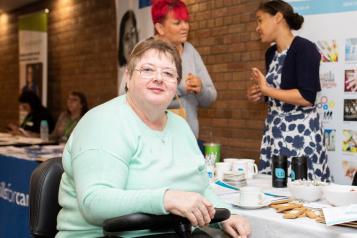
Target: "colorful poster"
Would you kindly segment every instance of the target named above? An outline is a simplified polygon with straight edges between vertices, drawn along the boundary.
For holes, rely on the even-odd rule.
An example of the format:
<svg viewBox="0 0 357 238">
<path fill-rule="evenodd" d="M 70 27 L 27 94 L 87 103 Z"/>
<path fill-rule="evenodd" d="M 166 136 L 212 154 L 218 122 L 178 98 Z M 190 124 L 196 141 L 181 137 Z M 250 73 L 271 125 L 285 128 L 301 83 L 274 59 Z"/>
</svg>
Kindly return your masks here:
<svg viewBox="0 0 357 238">
<path fill-rule="evenodd" d="M 357 67 L 357 30 L 353 27 L 357 19 L 357 0 L 288 0 L 297 12 L 303 15 L 305 20 L 302 29 L 295 33 L 307 38 L 315 43 L 321 55 L 320 79 L 322 90 L 319 94 L 316 103 L 320 113 L 324 127 L 324 140 L 328 152 L 329 162 L 328 162 L 334 182 L 341 184 L 351 184 L 352 180 L 345 176 L 345 170 L 348 166 L 357 167 Z"/>
<path fill-rule="evenodd" d="M 133 48 L 138 42 L 151 36 L 154 34 L 154 29 L 151 18 L 151 0 L 138 0 L 128 1 L 116 0 L 117 26 L 118 38 L 117 43 L 118 41 L 118 94 L 123 94 L 125 90 L 124 91 L 125 84 L 121 84 L 122 79 L 127 61 L 128 58 Z"/>
<path fill-rule="evenodd" d="M 22 16 L 19 17 L 19 88 L 19 92 L 31 91 L 37 94 L 41 99 L 43 105 L 47 106 L 47 56 L 48 58 L 47 49 L 47 22 L 48 10 L 42 11 Z M 23 111 L 20 111 L 20 123 L 25 116 Z"/>
<path fill-rule="evenodd" d="M 43 11 L 19 17 L 19 58 L 20 68 L 19 66 L 20 74 L 20 93 L 24 91 L 33 91 L 41 98 L 44 105 L 47 105 L 47 13 L 46 11 Z"/>
</svg>

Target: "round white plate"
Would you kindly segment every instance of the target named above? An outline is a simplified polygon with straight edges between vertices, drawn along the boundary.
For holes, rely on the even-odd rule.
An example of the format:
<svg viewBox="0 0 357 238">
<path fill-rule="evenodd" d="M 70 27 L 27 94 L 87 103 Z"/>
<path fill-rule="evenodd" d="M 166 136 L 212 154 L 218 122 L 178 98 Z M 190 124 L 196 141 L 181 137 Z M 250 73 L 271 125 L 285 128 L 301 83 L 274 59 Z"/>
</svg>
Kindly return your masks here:
<svg viewBox="0 0 357 238">
<path fill-rule="evenodd" d="M 244 209 L 257 209 L 268 206 L 270 203 L 269 201 L 265 201 L 261 202 L 263 203 L 250 205 L 246 204 L 240 204 L 239 201 L 235 203 L 231 203 L 235 206 L 237 206 Z"/>
</svg>

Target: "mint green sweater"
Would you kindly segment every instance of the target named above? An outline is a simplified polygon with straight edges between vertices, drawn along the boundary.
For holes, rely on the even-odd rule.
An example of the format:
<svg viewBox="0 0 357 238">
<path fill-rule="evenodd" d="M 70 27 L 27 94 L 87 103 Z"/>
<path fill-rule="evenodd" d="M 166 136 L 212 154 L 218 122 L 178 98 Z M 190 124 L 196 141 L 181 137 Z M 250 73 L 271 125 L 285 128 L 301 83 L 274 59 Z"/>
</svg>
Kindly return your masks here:
<svg viewBox="0 0 357 238">
<path fill-rule="evenodd" d="M 155 131 L 146 126 L 126 103 L 126 97 L 123 95 L 94 108 L 81 119 L 67 142 L 63 156 L 63 164 L 65 172 L 62 177 L 59 192 L 59 202 L 62 207 L 57 219 L 57 227 L 59 231 L 56 238 L 69 237 L 98 237 L 103 236 L 101 225 L 105 219 L 138 212 L 154 214 L 166 214 L 163 202 L 164 193 L 168 189 L 190 191 L 200 193 L 218 207 L 226 207 L 224 203 L 220 201 L 210 189 L 204 163 L 204 159 L 197 145 L 196 139 L 186 121 L 173 113 L 169 112 L 166 126 L 163 131 Z M 119 235 L 127 237 L 152 234 L 147 231 L 127 232 Z"/>
</svg>

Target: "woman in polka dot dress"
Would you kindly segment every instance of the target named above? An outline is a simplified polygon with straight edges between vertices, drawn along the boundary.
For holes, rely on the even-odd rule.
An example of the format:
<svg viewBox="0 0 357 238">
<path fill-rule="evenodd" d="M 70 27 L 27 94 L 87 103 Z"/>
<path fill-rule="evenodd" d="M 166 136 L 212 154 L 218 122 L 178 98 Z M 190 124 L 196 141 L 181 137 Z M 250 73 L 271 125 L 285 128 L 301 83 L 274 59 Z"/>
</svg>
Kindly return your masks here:
<svg viewBox="0 0 357 238">
<path fill-rule="evenodd" d="M 294 12 L 291 6 L 282 0 L 274 0 L 260 4 L 256 14 L 258 25 L 256 29 L 263 43 L 275 43 L 266 51 L 266 68 L 268 73 L 264 76 L 258 68 L 252 68 L 251 78 L 255 84 L 248 88 L 247 96 L 250 101 L 257 102 L 264 98 L 268 106 L 268 113 L 265 123 L 265 128 L 261 146 L 261 157 L 259 167 L 261 173 L 271 174 L 271 159 L 273 155 L 283 155 L 288 156 L 290 165 L 291 157 L 302 156 L 308 156 L 308 179 L 316 179 L 324 181 L 330 181 L 330 171 L 327 165 L 327 158 L 320 118 L 316 110 L 315 102 L 317 92 L 321 90 L 319 76 L 320 55 L 314 43 L 306 39 L 293 35 L 291 31 L 300 29 L 304 20 L 302 16 Z"/>
</svg>

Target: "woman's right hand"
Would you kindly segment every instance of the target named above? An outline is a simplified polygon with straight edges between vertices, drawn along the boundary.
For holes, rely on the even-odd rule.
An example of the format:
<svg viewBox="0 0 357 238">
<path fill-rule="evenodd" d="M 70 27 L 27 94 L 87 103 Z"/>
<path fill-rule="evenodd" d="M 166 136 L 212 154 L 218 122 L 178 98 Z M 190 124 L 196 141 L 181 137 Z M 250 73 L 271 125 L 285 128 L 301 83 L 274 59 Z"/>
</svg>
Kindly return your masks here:
<svg viewBox="0 0 357 238">
<path fill-rule="evenodd" d="M 202 83 L 201 79 L 194 75 L 190 73 L 189 72 L 187 79 L 186 77 L 185 84 L 186 90 L 187 92 L 199 94 L 201 91 L 202 87 Z"/>
<path fill-rule="evenodd" d="M 190 221 L 193 226 L 204 226 L 209 224 L 215 213 L 215 210 L 212 203 L 210 202 L 201 195 L 197 193 L 171 190 L 167 190 L 164 196 L 164 206 L 167 211 L 173 214 L 181 216 L 186 218 Z"/>
<path fill-rule="evenodd" d="M 261 100 L 262 98 L 262 94 L 259 86 L 255 84 L 251 85 L 253 86 L 248 87 L 247 92 L 247 97 L 249 101 L 253 102 L 257 102 Z"/>
</svg>

